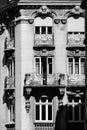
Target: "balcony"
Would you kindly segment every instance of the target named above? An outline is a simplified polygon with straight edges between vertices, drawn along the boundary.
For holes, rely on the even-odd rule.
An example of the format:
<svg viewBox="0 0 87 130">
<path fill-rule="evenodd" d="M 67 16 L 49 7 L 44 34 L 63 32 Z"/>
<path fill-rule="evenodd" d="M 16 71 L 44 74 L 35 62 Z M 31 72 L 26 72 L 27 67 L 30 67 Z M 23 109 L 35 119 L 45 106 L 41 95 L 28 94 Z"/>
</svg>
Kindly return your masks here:
<svg viewBox="0 0 87 130">
<path fill-rule="evenodd" d="M 46 49 L 51 50 L 55 49 L 53 41 L 53 35 L 51 34 L 35 34 L 35 36 L 34 47 L 32 47 L 36 50 L 41 49 Z"/>
<path fill-rule="evenodd" d="M 67 80 L 67 85 L 70 86 L 85 86 L 85 75 L 82 75 L 77 74 L 73 75 L 68 75 Z"/>
<path fill-rule="evenodd" d="M 47 86 L 51 86 L 49 87 L 54 86 L 66 86 L 66 78 L 65 74 L 58 74 L 60 73 L 56 74 L 46 75 L 47 74 L 42 75 L 38 75 L 34 73 L 35 74 L 26 74 L 25 76 L 24 85 L 27 86 L 33 86 L 31 87 L 38 86 L 44 86 L 42 87 Z"/>
<path fill-rule="evenodd" d="M 3 50 L 7 53 L 8 51 L 9 53 L 14 52 L 15 48 L 15 45 L 14 38 L 8 39 L 7 37 L 5 40 L 5 50 Z"/>
<path fill-rule="evenodd" d="M 78 48 L 85 48 L 84 41 L 85 36 L 83 32 L 79 33 L 68 33 L 68 37 L 67 46 L 66 46 L 68 49 L 73 48 L 71 49 Z"/>
</svg>

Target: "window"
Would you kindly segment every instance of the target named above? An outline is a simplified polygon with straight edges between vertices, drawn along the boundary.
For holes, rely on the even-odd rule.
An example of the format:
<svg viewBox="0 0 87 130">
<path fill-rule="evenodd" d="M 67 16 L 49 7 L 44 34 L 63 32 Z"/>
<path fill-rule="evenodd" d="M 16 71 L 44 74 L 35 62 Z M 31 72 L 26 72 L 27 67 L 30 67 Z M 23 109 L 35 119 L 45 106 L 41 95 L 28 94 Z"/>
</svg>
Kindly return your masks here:
<svg viewBox="0 0 87 130">
<path fill-rule="evenodd" d="M 52 26 L 35 26 L 35 34 L 52 34 Z"/>
<path fill-rule="evenodd" d="M 75 74 L 79 74 L 79 58 L 77 56 L 75 59 Z"/>
<path fill-rule="evenodd" d="M 46 28 L 47 27 L 43 26 L 41 28 L 41 34 L 46 34 Z"/>
<path fill-rule="evenodd" d="M 52 74 L 52 58 L 48 58 L 48 74 Z"/>
<path fill-rule="evenodd" d="M 11 88 L 15 87 L 15 60 L 13 58 L 9 58 L 7 62 L 8 71 L 7 72 L 7 83 L 6 87 L 11 87 Z"/>
<path fill-rule="evenodd" d="M 13 26 L 9 27 L 9 29 L 10 37 L 13 38 L 14 36 L 14 26 Z"/>
<path fill-rule="evenodd" d="M 83 57 L 69 57 L 68 60 L 68 73 L 71 74 L 84 74 L 85 70 L 84 72 L 85 66 L 85 58 Z"/>
<path fill-rule="evenodd" d="M 52 27 L 50 25 L 48 28 L 48 32 L 46 33 L 51 34 L 52 34 Z"/>
<path fill-rule="evenodd" d="M 40 58 L 35 58 L 35 62 L 36 74 L 40 74 L 40 69 L 41 71 L 40 65 L 41 63 Z"/>
<path fill-rule="evenodd" d="M 44 96 L 45 97 L 42 97 L 38 99 L 36 99 L 35 106 L 35 114 L 36 112 L 35 117 L 35 121 L 38 122 L 38 121 L 41 122 L 39 121 L 44 122 L 48 122 L 46 121 L 51 122 L 52 122 L 53 118 L 53 108 L 52 103 L 53 105 L 52 100 L 51 98 L 48 98 Z"/>
<path fill-rule="evenodd" d="M 69 74 L 73 74 L 73 58 L 69 58 L 68 60 L 69 64 Z"/>
<path fill-rule="evenodd" d="M 35 34 L 40 34 L 40 27 L 36 26 L 35 29 Z"/>
<path fill-rule="evenodd" d="M 35 64 L 34 62 L 35 66 L 35 73 L 38 74 L 44 74 L 42 75 L 46 74 L 44 75 L 48 74 L 52 74 L 53 72 L 53 57 L 35 57 Z"/>
<path fill-rule="evenodd" d="M 7 106 L 8 110 L 7 109 L 8 112 L 7 113 L 8 121 L 11 122 L 15 121 L 15 100 L 13 99 L 9 100 L 8 100 Z"/>
<path fill-rule="evenodd" d="M 71 121 L 83 121 L 85 118 L 85 107 L 84 103 L 82 103 L 81 99 L 78 99 L 76 102 L 73 98 L 71 101 L 69 99 L 68 108 L 68 120 Z"/>
<path fill-rule="evenodd" d="M 81 74 L 84 74 L 85 70 L 85 58 L 81 58 Z"/>
</svg>

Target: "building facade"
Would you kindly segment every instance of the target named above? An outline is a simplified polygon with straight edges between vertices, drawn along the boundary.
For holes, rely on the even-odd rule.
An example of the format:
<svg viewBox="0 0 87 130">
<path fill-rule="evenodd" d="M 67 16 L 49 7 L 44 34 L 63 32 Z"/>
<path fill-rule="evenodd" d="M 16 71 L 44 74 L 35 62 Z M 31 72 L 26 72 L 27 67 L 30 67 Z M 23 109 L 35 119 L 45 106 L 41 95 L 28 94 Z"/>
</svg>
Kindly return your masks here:
<svg viewBox="0 0 87 130">
<path fill-rule="evenodd" d="M 86 54 L 84 41 L 85 35 L 85 24 L 84 19 L 85 17 L 83 9 L 80 6 L 82 0 L 18 0 L 1 0 L 0 3 L 0 129 L 3 130 L 74 130 L 72 129 L 86 130 L 86 122 L 87 118 L 86 113 L 86 82 L 85 64 Z"/>
</svg>

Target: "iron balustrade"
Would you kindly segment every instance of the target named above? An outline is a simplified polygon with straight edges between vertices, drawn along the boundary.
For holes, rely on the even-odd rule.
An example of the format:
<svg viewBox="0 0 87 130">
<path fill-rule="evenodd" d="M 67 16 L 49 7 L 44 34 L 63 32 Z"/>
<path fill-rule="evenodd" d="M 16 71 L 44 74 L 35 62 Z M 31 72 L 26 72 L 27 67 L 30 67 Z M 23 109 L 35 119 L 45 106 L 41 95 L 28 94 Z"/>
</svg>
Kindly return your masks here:
<svg viewBox="0 0 87 130">
<path fill-rule="evenodd" d="M 79 85 L 80 86 L 85 85 L 85 75 L 81 74 L 70 74 L 72 75 L 68 75 L 67 78 L 67 85 L 69 86 L 74 85 L 75 86 Z"/>
<path fill-rule="evenodd" d="M 68 40 L 67 38 L 68 42 L 67 40 L 67 46 L 70 47 L 85 47 L 84 43 L 84 39 L 85 37 L 84 33 L 78 33 L 70 32 L 72 33 L 68 33 Z"/>
<path fill-rule="evenodd" d="M 38 46 L 45 45 L 49 45 L 47 46 L 53 45 L 53 35 L 51 34 L 35 34 L 35 45 Z"/>
<path fill-rule="evenodd" d="M 54 128 L 54 123 L 48 123 L 50 122 L 46 123 L 35 123 L 35 130 L 53 130 Z"/>
<path fill-rule="evenodd" d="M 63 73 L 59 74 L 61 73 L 46 75 L 48 74 L 42 75 L 41 75 L 34 73 L 30 74 L 29 72 L 29 74 L 25 74 L 24 84 L 27 85 L 35 86 L 40 85 L 51 85 L 49 86 L 54 85 L 60 85 L 65 86 L 66 84 L 66 78 L 65 74 L 61 74 Z"/>
</svg>

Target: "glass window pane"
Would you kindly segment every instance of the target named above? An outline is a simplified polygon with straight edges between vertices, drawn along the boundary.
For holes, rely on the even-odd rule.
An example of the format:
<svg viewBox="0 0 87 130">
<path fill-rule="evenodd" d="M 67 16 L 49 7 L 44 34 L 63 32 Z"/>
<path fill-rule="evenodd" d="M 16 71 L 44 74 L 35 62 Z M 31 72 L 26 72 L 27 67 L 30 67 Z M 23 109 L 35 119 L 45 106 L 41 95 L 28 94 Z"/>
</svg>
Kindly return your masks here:
<svg viewBox="0 0 87 130">
<path fill-rule="evenodd" d="M 81 116 L 81 120 L 85 120 L 85 105 L 81 105 L 81 114 L 80 112 Z"/>
<path fill-rule="evenodd" d="M 52 27 L 48 27 L 48 34 L 52 34 Z"/>
<path fill-rule="evenodd" d="M 40 74 L 40 59 L 38 58 L 37 57 L 35 61 L 36 65 L 36 74 Z"/>
<path fill-rule="evenodd" d="M 79 74 L 79 58 L 75 58 L 75 74 Z"/>
<path fill-rule="evenodd" d="M 40 115 L 39 114 L 40 110 L 39 105 L 36 105 L 36 120 L 39 120 Z"/>
<path fill-rule="evenodd" d="M 74 114 L 75 120 L 79 120 L 79 105 L 75 105 L 74 108 Z"/>
<path fill-rule="evenodd" d="M 48 74 L 52 74 L 52 58 L 48 58 Z"/>
<path fill-rule="evenodd" d="M 69 120 L 73 120 L 73 108 L 70 104 L 69 109 Z"/>
<path fill-rule="evenodd" d="M 73 74 L 73 58 L 69 58 L 69 62 L 68 60 L 69 64 L 69 74 Z"/>
<path fill-rule="evenodd" d="M 35 29 L 35 34 L 40 34 L 40 27 L 36 26 Z"/>
<path fill-rule="evenodd" d="M 42 27 L 42 34 L 46 34 L 46 27 Z"/>
<path fill-rule="evenodd" d="M 85 66 L 85 58 L 81 58 L 81 74 L 84 74 Z"/>
<path fill-rule="evenodd" d="M 42 105 L 42 120 L 46 120 L 46 106 L 44 105 Z"/>
<path fill-rule="evenodd" d="M 48 105 L 48 120 L 52 120 L 52 105 Z"/>
</svg>

